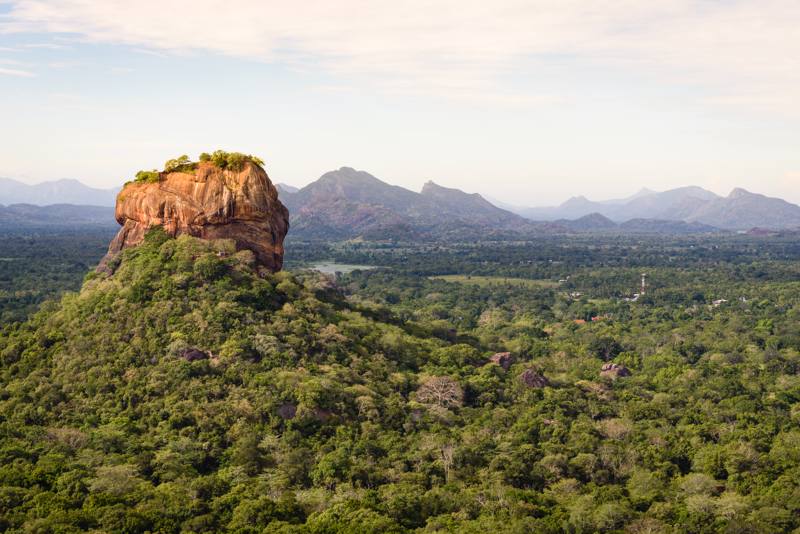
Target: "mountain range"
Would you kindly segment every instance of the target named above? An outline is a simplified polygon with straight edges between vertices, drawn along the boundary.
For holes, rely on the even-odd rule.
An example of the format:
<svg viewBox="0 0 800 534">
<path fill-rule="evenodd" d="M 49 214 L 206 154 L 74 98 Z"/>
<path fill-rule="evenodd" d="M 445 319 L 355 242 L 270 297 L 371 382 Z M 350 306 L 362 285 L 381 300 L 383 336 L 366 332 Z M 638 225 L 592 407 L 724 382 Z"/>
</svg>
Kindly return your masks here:
<svg viewBox="0 0 800 534">
<path fill-rule="evenodd" d="M 114 207 L 119 187 L 110 189 L 99 189 L 88 186 L 75 179 L 66 179 L 44 182 L 32 185 L 9 178 L 0 178 L 0 204 L 4 205 L 17 204 L 30 204 L 40 206 L 58 204 L 65 204 L 103 206 Z"/>
<path fill-rule="evenodd" d="M 694 185 L 661 192 L 644 189 L 627 198 L 595 201 L 577 195 L 558 206 L 533 208 L 515 207 L 428 181 L 419 192 L 386 183 L 365 171 L 342 167 L 301 188 L 276 183 L 281 201 L 290 209 L 290 238 L 308 240 L 320 239 L 329 240 L 362 238 L 366 240 L 515 238 L 541 234 L 603 232 L 684 234 L 748 230 L 754 228 L 780 230 L 800 228 L 800 205 L 736 188 L 726 198 Z M 27 225 L 55 225 L 62 221 L 81 225 L 99 223 L 106 219 L 113 226 L 113 207 L 117 189 L 93 189 L 75 180 L 62 180 L 31 185 L 3 177 L 0 181 L 0 204 L 14 205 L 0 209 L 0 226 Z M 70 204 L 104 206 L 106 211 L 69 208 Z M 52 204 L 59 205 L 44 211 L 35 207 Z"/>
<path fill-rule="evenodd" d="M 660 192 L 644 189 L 635 195 L 626 199 L 609 201 L 592 201 L 580 196 L 571 198 L 559 206 L 539 208 L 510 207 L 511 210 L 529 219 L 551 221 L 572 220 L 596 213 L 617 223 L 640 219 L 674 221 L 704 225 L 727 230 L 746 230 L 756 226 L 779 229 L 800 227 L 800 207 L 780 199 L 749 192 L 740 188 L 734 189 L 726 198 L 696 186 L 688 186 Z"/>
</svg>

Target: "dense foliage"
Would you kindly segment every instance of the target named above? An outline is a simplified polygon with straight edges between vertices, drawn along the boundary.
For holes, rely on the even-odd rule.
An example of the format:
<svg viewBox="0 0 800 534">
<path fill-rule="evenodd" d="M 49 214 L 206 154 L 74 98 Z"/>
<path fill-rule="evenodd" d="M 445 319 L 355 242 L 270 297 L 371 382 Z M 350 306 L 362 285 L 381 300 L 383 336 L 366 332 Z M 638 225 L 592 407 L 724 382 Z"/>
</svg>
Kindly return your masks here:
<svg viewBox="0 0 800 534">
<path fill-rule="evenodd" d="M 317 273 L 261 273 L 248 252 L 235 252 L 229 242 L 208 242 L 151 232 L 143 245 L 126 251 L 114 276 L 89 274 L 81 292 L 47 305 L 27 322 L 6 326 L 0 337 L 0 528 L 10 531 L 230 532 L 788 532 L 800 527 L 800 271 L 791 244 L 767 242 L 692 245 L 544 242 L 537 248 L 521 244 L 403 248 L 359 246 L 289 249 L 296 268 L 323 255 L 389 267 L 340 276 L 343 294 Z M 633 303 L 622 298 L 636 289 L 643 266 L 652 280 L 646 296 Z M 632 375 L 616 377 L 599 371 L 606 361 L 626 367 Z M 492 274 L 525 279 L 479 283 L 469 277 Z M 492 353 L 511 350 L 511 361 L 489 362 Z M 457 282 L 426 277 L 442 274 L 464 274 Z"/>
<path fill-rule="evenodd" d="M 263 167 L 264 163 L 261 159 L 255 156 L 236 152 L 228 152 L 220 150 L 216 150 L 210 154 L 205 152 L 200 154 L 199 159 L 200 162 L 209 162 L 222 169 L 238 171 L 243 168 L 245 163 L 250 162 Z M 163 170 L 159 172 L 156 168 L 150 171 L 142 170 L 138 171 L 133 182 L 138 183 L 158 183 L 161 179 L 162 174 L 173 172 L 192 172 L 197 169 L 198 163 L 191 160 L 188 155 L 183 155 L 166 161 Z"/>
<path fill-rule="evenodd" d="M 264 161 L 256 156 L 235 152 L 228 152 L 220 150 L 216 150 L 210 154 L 206 153 L 202 153 L 199 157 L 200 161 L 209 161 L 218 167 L 224 169 L 237 170 L 241 170 L 246 162 L 251 162 L 262 167 L 264 166 Z"/>
</svg>

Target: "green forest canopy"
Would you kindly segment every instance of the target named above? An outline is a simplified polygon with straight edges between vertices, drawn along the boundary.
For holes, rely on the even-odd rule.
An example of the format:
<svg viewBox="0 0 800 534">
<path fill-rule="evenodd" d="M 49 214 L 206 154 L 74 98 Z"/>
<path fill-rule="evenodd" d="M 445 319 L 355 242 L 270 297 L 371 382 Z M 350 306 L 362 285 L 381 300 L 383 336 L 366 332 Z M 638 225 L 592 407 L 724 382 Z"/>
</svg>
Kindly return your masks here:
<svg viewBox="0 0 800 534">
<path fill-rule="evenodd" d="M 610 300 L 571 299 L 553 287 L 460 285 L 382 270 L 355 272 L 341 280 L 351 297 L 347 298 L 320 274 L 261 271 L 248 251 L 236 252 L 231 242 L 168 237 L 156 230 L 137 248 L 127 250 L 115 275 L 88 274 L 81 292 L 48 304 L 28 321 L 6 326 L 0 336 L 0 528 L 10 531 L 207 532 L 787 532 L 800 527 L 800 287 L 781 265 L 761 266 L 772 281 L 732 280 L 697 268 L 637 305 Z M 675 289 L 705 279 L 711 290 L 752 296 L 717 308 Z M 608 360 L 630 370 L 631 376 L 617 378 L 599 371 Z M 508 368 L 489 361 L 498 350 L 512 351 Z M 608 318 L 579 325 L 572 320 L 594 313 Z M 593 277 L 570 282 L 592 288 Z M 524 381 L 522 376 L 543 376 L 545 381 Z"/>
</svg>

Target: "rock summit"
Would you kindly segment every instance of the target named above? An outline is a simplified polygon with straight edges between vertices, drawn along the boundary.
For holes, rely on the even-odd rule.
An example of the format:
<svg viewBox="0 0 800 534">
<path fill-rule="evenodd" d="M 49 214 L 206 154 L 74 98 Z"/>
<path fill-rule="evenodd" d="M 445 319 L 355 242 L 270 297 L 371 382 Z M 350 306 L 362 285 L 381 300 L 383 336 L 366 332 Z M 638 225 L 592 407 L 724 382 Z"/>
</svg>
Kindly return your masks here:
<svg viewBox="0 0 800 534">
<path fill-rule="evenodd" d="M 217 162 L 208 155 L 203 155 L 198 163 L 190 163 L 187 158 L 176 160 L 179 164 L 167 165 L 171 170 L 137 173 L 137 180 L 126 184 L 117 196 L 115 218 L 122 227 L 110 244 L 108 252 L 98 267 L 99 271 L 111 272 L 110 264 L 123 249 L 135 246 L 142 242 L 147 231 L 159 225 L 172 237 L 185 234 L 205 239 L 233 239 L 238 250 L 247 249 L 254 253 L 258 262 L 274 272 L 282 268 L 284 250 L 283 241 L 289 227 L 289 212 L 279 200 L 277 191 L 257 158 L 235 154 L 240 157 L 233 165 L 226 164 L 224 158 L 229 153 L 223 153 L 222 163 Z"/>
</svg>

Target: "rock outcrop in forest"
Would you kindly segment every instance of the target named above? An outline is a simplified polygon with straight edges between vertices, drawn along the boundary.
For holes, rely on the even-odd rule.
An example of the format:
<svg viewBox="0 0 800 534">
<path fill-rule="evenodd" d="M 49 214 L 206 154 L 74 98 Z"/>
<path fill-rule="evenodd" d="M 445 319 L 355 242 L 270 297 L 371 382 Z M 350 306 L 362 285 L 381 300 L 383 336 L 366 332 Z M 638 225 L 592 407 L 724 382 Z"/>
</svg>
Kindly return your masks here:
<svg viewBox="0 0 800 534">
<path fill-rule="evenodd" d="M 144 171 L 137 174 L 137 179 L 124 187 L 117 197 L 115 218 L 122 227 L 110 244 L 108 252 L 99 265 L 98 270 L 110 272 L 114 260 L 123 249 L 140 244 L 149 228 L 160 226 L 171 236 L 185 234 L 205 239 L 233 239 L 238 250 L 247 249 L 254 253 L 258 262 L 274 272 L 282 268 L 284 250 L 283 241 L 289 226 L 287 209 L 278 199 L 278 193 L 257 158 L 236 154 L 218 152 L 211 155 L 203 154 L 199 163 L 192 163 L 185 156 L 167 163 L 164 172 Z"/>
</svg>

